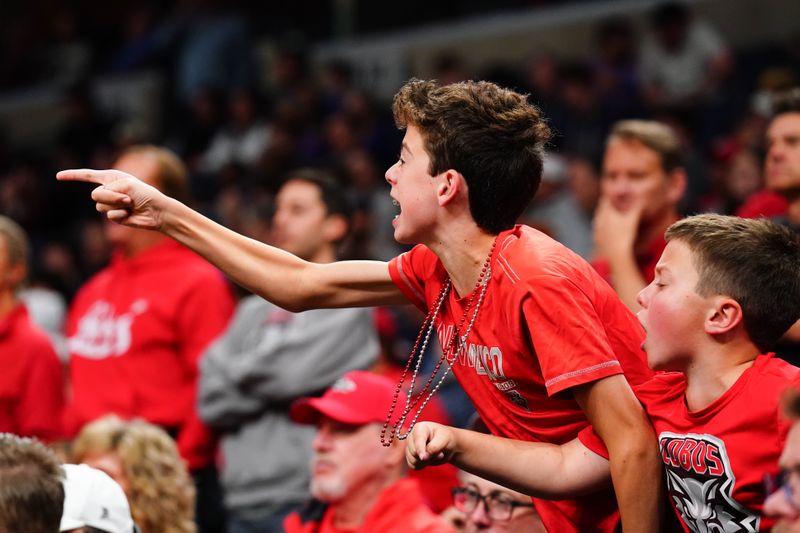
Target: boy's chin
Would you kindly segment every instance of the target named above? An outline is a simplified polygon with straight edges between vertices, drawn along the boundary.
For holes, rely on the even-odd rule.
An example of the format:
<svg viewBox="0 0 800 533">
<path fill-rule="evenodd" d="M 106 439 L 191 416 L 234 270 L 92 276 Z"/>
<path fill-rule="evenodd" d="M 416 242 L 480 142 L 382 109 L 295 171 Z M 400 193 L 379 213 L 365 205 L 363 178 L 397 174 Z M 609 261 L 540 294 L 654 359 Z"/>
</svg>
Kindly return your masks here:
<svg viewBox="0 0 800 533">
<path fill-rule="evenodd" d="M 653 357 L 648 354 L 648 365 L 651 370 L 661 372 L 678 372 L 683 371 L 683 368 L 679 361 L 674 359 Z"/>
</svg>

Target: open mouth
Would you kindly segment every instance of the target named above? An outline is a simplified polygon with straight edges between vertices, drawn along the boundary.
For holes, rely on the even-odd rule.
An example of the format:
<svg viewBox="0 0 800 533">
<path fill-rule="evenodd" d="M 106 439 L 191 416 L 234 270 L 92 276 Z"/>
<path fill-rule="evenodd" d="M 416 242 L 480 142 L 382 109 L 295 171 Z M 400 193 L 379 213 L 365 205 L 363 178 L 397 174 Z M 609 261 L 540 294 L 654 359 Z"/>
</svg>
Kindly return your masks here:
<svg viewBox="0 0 800 533">
<path fill-rule="evenodd" d="M 397 219 L 402 211 L 401 207 L 399 203 L 396 199 L 392 198 L 392 205 L 396 207 L 398 212 L 397 213 L 394 217 L 394 219 Z"/>
</svg>

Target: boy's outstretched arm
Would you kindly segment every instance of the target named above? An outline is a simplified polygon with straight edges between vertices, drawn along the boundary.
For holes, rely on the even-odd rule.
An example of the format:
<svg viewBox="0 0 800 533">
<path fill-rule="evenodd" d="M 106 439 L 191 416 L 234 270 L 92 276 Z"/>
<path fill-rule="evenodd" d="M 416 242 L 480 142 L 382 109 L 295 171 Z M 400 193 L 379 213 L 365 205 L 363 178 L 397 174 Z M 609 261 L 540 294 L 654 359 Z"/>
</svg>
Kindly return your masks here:
<svg viewBox="0 0 800 533">
<path fill-rule="evenodd" d="M 577 438 L 563 445 L 513 440 L 429 422 L 420 422 L 414 428 L 407 442 L 406 455 L 408 465 L 415 469 L 450 462 L 459 468 L 483 478 L 532 496 L 547 499 L 573 498 L 608 486 L 610 481 L 609 461 L 586 448 Z"/>
<path fill-rule="evenodd" d="M 604 442 L 608 450 L 611 475 L 621 515 L 623 531 L 630 532 L 660 531 L 663 496 L 663 465 L 654 431 L 643 409 L 623 375 L 618 374 L 572 388 L 574 397 L 583 409 L 595 432 Z"/>
<path fill-rule="evenodd" d="M 64 181 L 81 181 L 100 185 L 91 193 L 97 209 L 112 221 L 135 227 L 160 231 L 201 255 L 228 275 L 233 281 L 281 307 L 294 311 L 323 307 L 364 306 L 407 302 L 391 280 L 387 263 L 376 261 L 352 261 L 323 264 L 310 263 L 284 251 L 238 234 L 216 223 L 129 174 L 116 170 L 100 170 L 78 169 L 58 172 L 57 179 Z"/>
</svg>

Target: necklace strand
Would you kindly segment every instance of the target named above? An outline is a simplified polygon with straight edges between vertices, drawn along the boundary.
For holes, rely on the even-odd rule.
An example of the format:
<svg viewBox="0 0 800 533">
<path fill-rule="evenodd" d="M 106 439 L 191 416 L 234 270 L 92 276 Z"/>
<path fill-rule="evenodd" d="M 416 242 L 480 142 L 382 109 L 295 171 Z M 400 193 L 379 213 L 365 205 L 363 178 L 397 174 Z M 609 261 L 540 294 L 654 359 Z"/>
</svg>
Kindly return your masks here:
<svg viewBox="0 0 800 533">
<path fill-rule="evenodd" d="M 413 392 L 420 370 L 422 361 L 442 306 L 452 288 L 452 282 L 449 276 L 445 280 L 435 305 L 429 312 L 422 324 L 419 333 L 411 350 L 409 358 L 401 375 L 393 396 L 392 402 L 381 432 L 380 439 L 382 445 L 388 447 L 394 439 L 403 440 L 407 439 L 423 410 L 444 382 L 457 359 L 466 348 L 466 341 L 475 323 L 486 293 L 491 274 L 491 261 L 496 243 L 495 239 L 481 270 L 477 283 L 464 309 L 458 325 L 454 327 L 454 332 L 447 345 L 443 347 L 442 354 L 424 386 L 415 396 Z M 402 413 L 393 424 L 391 420 L 397 407 L 398 399 L 407 375 L 413 365 L 409 390 Z M 420 405 L 412 417 L 408 429 L 403 433 L 402 428 L 412 411 L 419 403 Z M 474 301 L 475 307 L 463 335 L 461 333 Z M 441 377 L 433 384 L 435 377 L 445 363 L 445 367 Z"/>
</svg>

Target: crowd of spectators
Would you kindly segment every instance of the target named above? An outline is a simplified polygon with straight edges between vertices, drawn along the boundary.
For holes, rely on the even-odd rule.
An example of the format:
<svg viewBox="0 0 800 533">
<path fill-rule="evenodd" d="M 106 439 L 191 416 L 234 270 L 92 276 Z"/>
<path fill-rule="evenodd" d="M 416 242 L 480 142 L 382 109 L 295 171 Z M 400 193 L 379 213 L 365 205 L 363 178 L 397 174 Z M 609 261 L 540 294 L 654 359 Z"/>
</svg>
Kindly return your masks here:
<svg viewBox="0 0 800 533">
<path fill-rule="evenodd" d="M 127 7 L 114 31 L 84 33 L 86 23 L 79 10 L 61 9 L 47 24 L 46 40 L 38 34 L 42 23 L 17 17 L 0 46 L 0 101 L 44 89 L 53 96 L 60 118 L 51 135 L 20 141 L 13 131 L 0 131 L 0 213 L 18 222 L 30 237 L 29 287 L 21 294 L 33 321 L 50 333 L 57 353 L 44 353 L 53 380 L 60 380 L 55 355 L 65 359 L 76 350 L 63 341 L 65 309 L 76 305 L 91 276 L 104 272 L 120 244 L 86 199 L 86 188 L 60 185 L 52 177 L 59 168 L 111 168 L 150 144 L 168 147 L 185 163 L 192 201 L 198 210 L 237 232 L 282 247 L 278 193 L 297 169 L 310 167 L 331 175 L 354 207 L 348 237 L 340 242 L 337 257 L 388 260 L 405 249 L 394 241 L 391 220 L 396 214 L 383 173 L 395 161 L 401 138 L 385 102 L 360 83 L 355 66 L 339 60 L 314 65 L 306 48 L 291 40 L 277 45 L 269 63 L 255 61 L 260 24 L 248 18 L 249 10 L 217 6 L 214 2 L 189 1 L 169 9 L 146 4 Z M 641 286 L 631 287 L 629 299 L 616 283 L 607 248 L 620 244 L 619 219 L 609 215 L 615 196 L 610 160 L 612 142 L 634 141 L 660 156 L 660 170 L 670 181 L 678 168 L 681 182 L 673 195 L 658 197 L 668 204 L 652 228 L 656 236 L 681 215 L 699 212 L 777 214 L 786 209 L 784 201 L 763 191 L 762 163 L 770 114 L 769 95 L 800 84 L 800 42 L 776 42 L 734 50 L 719 31 L 681 4 L 665 4 L 653 10 L 642 31 L 622 16 L 598 22 L 593 47 L 581 57 L 563 57 L 554 49 L 533 50 L 524 65 L 486 65 L 473 72 L 454 51 L 440 56 L 433 76 L 443 82 L 482 78 L 529 93 L 530 100 L 540 106 L 555 133 L 545 163 L 541 190 L 522 219 L 558 239 L 602 270 L 631 308 Z M 120 471 L 118 482 L 128 496 L 131 516 L 146 533 L 169 518 L 178 522 L 173 531 L 193 531 L 195 499 L 204 497 L 201 483 L 193 487 L 190 476 L 213 460 L 213 448 L 206 449 L 206 462 L 183 469 L 178 452 L 191 459 L 178 429 L 187 421 L 149 419 L 160 427 L 108 418 L 85 427 L 75 445 L 76 463 L 111 457 L 116 463 L 101 468 Z M 380 345 L 355 366 L 365 367 L 377 356 L 387 364 L 384 374 L 397 377 L 396 360 L 407 353 L 420 317 L 401 311 L 380 311 L 375 316 Z M 493 520 L 484 490 L 500 490 L 466 474 L 457 505 L 472 521 Z M 239 421 L 223 410 L 206 418 L 226 447 L 234 449 L 242 427 L 252 427 L 259 405 Z M 131 464 L 144 453 L 150 468 L 174 469 L 167 497 L 137 490 L 137 477 L 148 474 Z M 217 344 L 205 364 L 219 371 L 201 384 L 201 410 L 214 408 L 214 378 L 231 371 Z M 73 360 L 67 392 L 72 435 L 98 414 L 75 419 L 75 399 L 90 391 L 73 378 L 80 367 Z M 289 423 L 285 404 L 301 394 L 320 392 L 341 373 L 330 372 L 280 398 L 281 423 Z M 192 361 L 181 410 L 190 419 L 198 362 L 210 339 L 204 339 L 186 359 Z M 462 401 L 447 401 L 450 390 L 442 389 L 444 418 L 460 426 L 472 412 Z M 269 499 L 226 506 L 250 521 L 252 508 L 273 505 L 285 516 L 284 501 Z M 139 393 L 127 393 L 128 377 L 107 391 L 140 403 L 123 417 L 145 416 Z M 665 151 L 647 144 L 653 124 L 670 126 Z M 651 240 L 636 243 L 637 283 L 653 279 L 639 260 L 639 250 L 665 244 Z M 85 322 L 88 336 L 108 338 L 99 320 Z M 107 89 L 115 82 L 125 96 L 109 105 Z M 158 502 L 171 504 L 162 517 L 147 517 Z M 51 441 L 47 427 L 21 432 Z M 5 288 L 12 308 L 19 280 Z M 526 498 L 511 491 L 512 509 L 522 506 Z M 142 235 L 141 230 L 117 227 L 118 235 Z M 165 367 L 158 363 L 152 378 L 165 377 Z M 90 353 L 80 365 L 97 365 Z M 252 388 L 254 375 L 239 376 Z M 5 248 L 14 241 L 3 230 Z M 677 153 L 675 165 L 666 160 L 669 153 Z M 75 317 L 65 330 L 79 328 Z M 193 306 L 200 313 L 214 304 Z M 264 339 L 251 339 L 260 348 Z"/>
<path fill-rule="evenodd" d="M 191 3 L 163 13 L 151 7 L 131 7 L 111 45 L 81 33 L 79 14 L 67 9 L 54 16 L 49 39 L 18 54 L 36 28 L 17 21 L 1 55 L 16 58 L 6 64 L 0 90 L 5 94 L 46 85 L 58 92 L 62 119 L 54 135 L 21 144 L 13 141 L 13 130 L 0 134 L 0 211 L 20 222 L 31 235 L 34 249 L 33 281 L 58 290 L 68 301 L 86 278 L 105 264 L 110 250 L 90 205 L 78 200 L 83 190 L 59 188 L 51 176 L 61 167 L 109 167 L 120 150 L 133 143 L 150 142 L 171 147 L 189 166 L 191 186 L 198 208 L 234 230 L 262 236 L 276 189 L 287 172 L 302 165 L 332 170 L 357 204 L 353 235 L 343 257 L 392 258 L 398 251 L 387 222 L 395 214 L 386 194 L 383 172 L 394 159 L 400 139 L 385 102 L 379 101 L 356 79 L 354 66 L 338 60 L 315 66 L 300 45 L 283 43 L 274 47 L 274 57 L 267 63 L 256 63 L 257 23 L 246 18 L 246 12 Z M 654 118 L 674 126 L 685 146 L 689 188 L 681 207 L 683 212 L 713 211 L 731 213 L 762 185 L 759 169 L 765 120 L 764 98 L 771 92 L 794 85 L 800 77 L 800 52 L 796 43 L 781 42 L 735 50 L 716 29 L 677 5 L 669 5 L 652 12 L 649 26 L 638 32 L 630 21 L 620 18 L 597 22 L 595 46 L 582 57 L 561 58 L 556 50 L 535 50 L 526 63 L 502 68 L 488 64 L 476 72 L 465 67 L 454 53 L 441 56 L 435 77 L 448 81 L 466 78 L 488 79 L 528 92 L 548 117 L 556 134 L 551 149 L 558 157 L 550 182 L 556 190 L 569 192 L 575 226 L 585 225 L 595 207 L 599 165 L 609 127 L 621 118 Z M 114 76 L 122 76 L 135 99 L 150 104 L 145 112 L 133 105 L 116 109 L 105 102 L 97 84 Z M 565 211 L 536 213 L 550 198 L 544 193 L 531 208 L 535 219 L 561 237 Z M 156 99 L 132 81 L 154 75 L 159 81 Z M 592 253 L 586 240 L 573 243 L 579 254 Z M 44 76 L 46 63 L 55 69 Z"/>
</svg>

